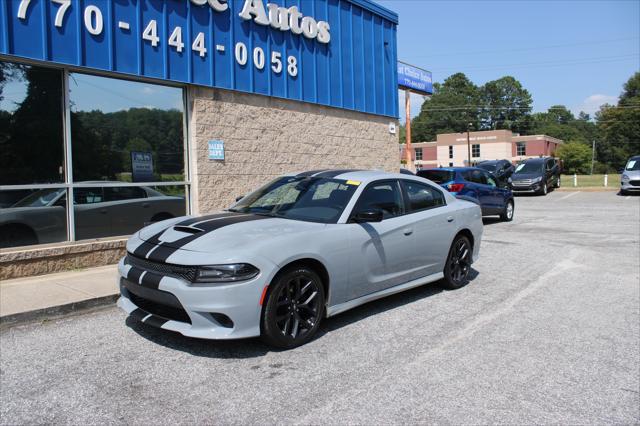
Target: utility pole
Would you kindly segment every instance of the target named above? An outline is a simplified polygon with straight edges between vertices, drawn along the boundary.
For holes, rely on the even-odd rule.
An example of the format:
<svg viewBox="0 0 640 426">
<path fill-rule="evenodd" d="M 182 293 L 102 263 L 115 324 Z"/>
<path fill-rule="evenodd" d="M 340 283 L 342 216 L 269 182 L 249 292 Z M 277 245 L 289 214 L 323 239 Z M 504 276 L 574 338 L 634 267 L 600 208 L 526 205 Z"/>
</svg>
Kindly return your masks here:
<svg viewBox="0 0 640 426">
<path fill-rule="evenodd" d="M 471 165 L 471 155 L 470 136 L 470 128 L 472 124 L 473 123 L 468 123 L 467 130 L 467 140 L 468 156 L 468 160 L 467 167 L 470 167 Z"/>
<path fill-rule="evenodd" d="M 591 174 L 592 176 L 594 171 L 595 153 L 595 149 L 596 143 L 595 138 L 592 142 L 592 155 L 591 170 Z"/>
<path fill-rule="evenodd" d="M 410 114 L 411 110 L 410 105 L 410 90 L 406 88 L 405 93 L 406 122 L 406 138 L 405 149 L 406 169 L 413 171 L 414 169 L 412 154 L 411 137 L 411 121 Z"/>
</svg>

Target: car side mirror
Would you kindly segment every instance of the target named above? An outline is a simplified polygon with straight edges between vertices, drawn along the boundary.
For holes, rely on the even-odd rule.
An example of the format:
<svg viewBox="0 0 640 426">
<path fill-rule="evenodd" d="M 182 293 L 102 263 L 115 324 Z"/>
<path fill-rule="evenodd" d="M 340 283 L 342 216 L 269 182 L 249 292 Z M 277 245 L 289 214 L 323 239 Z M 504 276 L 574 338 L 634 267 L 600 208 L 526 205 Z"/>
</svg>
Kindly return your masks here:
<svg viewBox="0 0 640 426">
<path fill-rule="evenodd" d="M 245 195 L 241 195 L 241 196 L 236 197 L 235 201 L 238 202 L 245 197 L 243 196 Z"/>
<path fill-rule="evenodd" d="M 356 213 L 353 217 L 353 221 L 357 223 L 377 222 L 381 222 L 383 219 L 383 211 L 380 209 L 367 209 Z"/>
</svg>

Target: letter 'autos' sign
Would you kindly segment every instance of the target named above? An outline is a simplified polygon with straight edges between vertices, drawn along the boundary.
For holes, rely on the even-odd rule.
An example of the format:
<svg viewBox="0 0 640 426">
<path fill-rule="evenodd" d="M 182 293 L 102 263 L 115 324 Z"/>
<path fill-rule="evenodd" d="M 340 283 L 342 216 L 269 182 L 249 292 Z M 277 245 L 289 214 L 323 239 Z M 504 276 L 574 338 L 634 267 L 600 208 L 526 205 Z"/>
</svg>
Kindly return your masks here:
<svg viewBox="0 0 640 426">
<path fill-rule="evenodd" d="M 397 15 L 369 0 L 0 0 L 0 54 L 59 64 L 260 94 L 309 102 L 389 116 L 397 116 L 396 28 L 398 20 Z"/>
<path fill-rule="evenodd" d="M 402 62 L 398 62 L 398 87 L 404 89 L 409 89 L 413 92 L 426 95 L 430 95 L 433 93 L 432 76 L 431 72 Z"/>
</svg>

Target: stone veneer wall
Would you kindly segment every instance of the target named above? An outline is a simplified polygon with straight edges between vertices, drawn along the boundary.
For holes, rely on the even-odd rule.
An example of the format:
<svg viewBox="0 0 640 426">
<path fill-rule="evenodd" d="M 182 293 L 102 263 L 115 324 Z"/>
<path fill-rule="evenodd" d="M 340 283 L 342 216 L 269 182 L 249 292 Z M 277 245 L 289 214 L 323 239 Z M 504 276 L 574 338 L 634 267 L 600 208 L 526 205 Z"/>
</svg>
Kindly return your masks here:
<svg viewBox="0 0 640 426">
<path fill-rule="evenodd" d="M 68 270 L 113 264 L 117 263 L 125 254 L 126 239 L 108 239 L 110 240 L 73 243 L 65 243 L 57 245 L 51 245 L 19 250 L 6 249 L 0 250 L 0 280 L 60 272 Z"/>
<path fill-rule="evenodd" d="M 193 185 L 193 213 L 202 214 L 228 207 L 237 197 L 253 190 L 284 173 L 327 168 L 366 169 L 379 169 L 395 172 L 399 171 L 398 150 L 398 134 L 389 133 L 389 122 L 399 123 L 395 119 L 299 102 L 216 89 L 192 87 L 190 91 L 191 112 L 190 123 L 192 179 Z M 225 147 L 225 161 L 208 160 L 208 140 L 223 139 Z"/>
</svg>

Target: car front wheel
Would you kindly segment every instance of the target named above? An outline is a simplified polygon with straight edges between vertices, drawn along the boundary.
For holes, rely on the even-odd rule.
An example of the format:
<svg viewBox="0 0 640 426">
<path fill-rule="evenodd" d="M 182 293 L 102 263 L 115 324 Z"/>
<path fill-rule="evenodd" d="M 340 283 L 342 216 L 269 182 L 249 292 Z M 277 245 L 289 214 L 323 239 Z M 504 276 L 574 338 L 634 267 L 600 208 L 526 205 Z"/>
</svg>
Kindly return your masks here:
<svg viewBox="0 0 640 426">
<path fill-rule="evenodd" d="M 264 342 L 275 347 L 290 349 L 301 345 L 309 341 L 317 331 L 324 314 L 325 293 L 320 277 L 312 270 L 306 267 L 296 267 L 283 270 L 271 285 L 264 307 L 261 326 L 261 337 Z"/>
<path fill-rule="evenodd" d="M 548 186 L 546 182 L 544 182 L 542 187 L 539 193 L 546 196 L 548 192 Z"/>
<path fill-rule="evenodd" d="M 501 220 L 506 221 L 511 221 L 513 220 L 514 210 L 514 204 L 513 200 L 509 200 L 505 206 L 503 213 L 501 215 Z"/>
<path fill-rule="evenodd" d="M 458 235 L 451 246 L 444 271 L 444 279 L 442 282 L 442 287 L 451 290 L 460 288 L 467 284 L 471 266 L 472 252 L 472 247 L 468 238 L 462 235 Z"/>
</svg>

